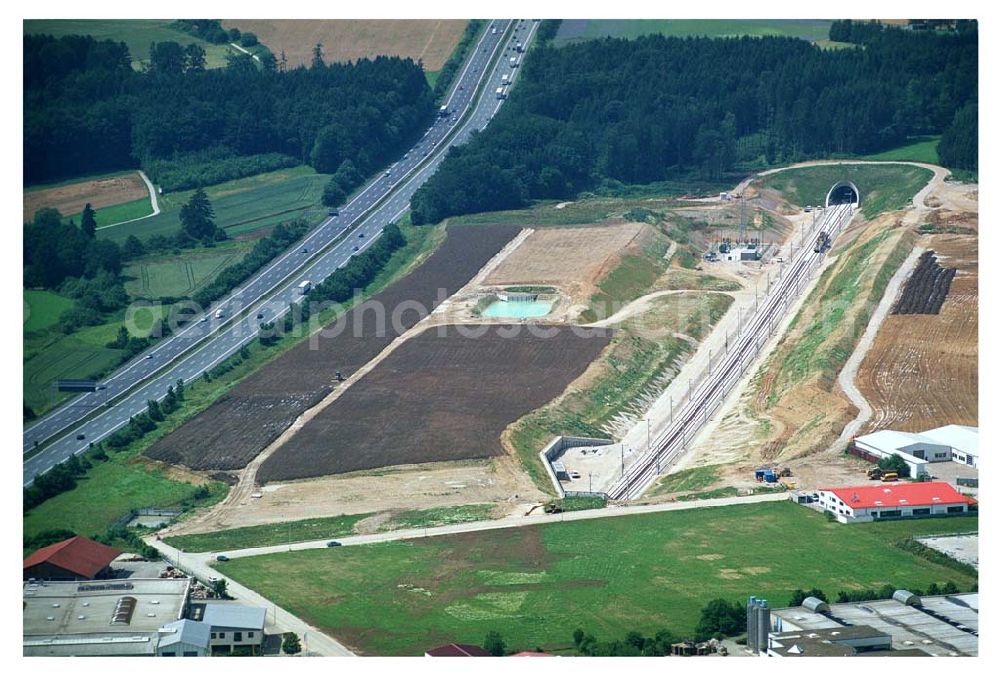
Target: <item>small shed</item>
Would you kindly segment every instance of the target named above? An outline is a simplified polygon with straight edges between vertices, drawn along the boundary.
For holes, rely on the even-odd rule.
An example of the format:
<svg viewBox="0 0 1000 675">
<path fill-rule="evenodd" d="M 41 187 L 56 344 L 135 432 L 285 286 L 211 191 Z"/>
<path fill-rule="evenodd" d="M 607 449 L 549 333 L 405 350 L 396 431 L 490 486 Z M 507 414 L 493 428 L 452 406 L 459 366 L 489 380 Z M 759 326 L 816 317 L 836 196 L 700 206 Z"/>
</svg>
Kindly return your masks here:
<svg viewBox="0 0 1000 675">
<path fill-rule="evenodd" d="M 802 603 L 802 607 L 803 607 L 815 613 L 824 613 L 829 612 L 829 605 L 824 601 L 813 596 L 808 596 Z"/>
<path fill-rule="evenodd" d="M 901 589 L 895 591 L 892 597 L 895 600 L 906 606 L 913 606 L 918 607 L 922 605 L 921 598 L 913 593 L 906 590 Z"/>
</svg>

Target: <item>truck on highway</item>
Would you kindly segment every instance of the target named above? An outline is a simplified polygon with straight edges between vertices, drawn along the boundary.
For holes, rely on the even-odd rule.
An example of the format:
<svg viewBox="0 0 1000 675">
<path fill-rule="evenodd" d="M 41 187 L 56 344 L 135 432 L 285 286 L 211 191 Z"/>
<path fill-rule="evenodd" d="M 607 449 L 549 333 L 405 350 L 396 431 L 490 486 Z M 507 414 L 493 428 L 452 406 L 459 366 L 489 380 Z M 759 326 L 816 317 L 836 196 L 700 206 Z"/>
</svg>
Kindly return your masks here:
<svg viewBox="0 0 1000 675">
<path fill-rule="evenodd" d="M 499 100 L 505 98 L 504 89 L 502 86 L 496 89 L 496 98 Z"/>
<path fill-rule="evenodd" d="M 512 68 L 516 68 L 518 65 L 518 59 L 515 57 L 510 57 L 509 61 L 511 69 Z"/>
<path fill-rule="evenodd" d="M 224 314 L 223 310 L 221 309 L 217 309 L 214 315 L 215 319 L 219 319 L 223 318 Z"/>
<path fill-rule="evenodd" d="M 516 51 L 519 53 L 523 53 L 524 49 L 523 44 L 519 42 L 516 46 Z"/>
<path fill-rule="evenodd" d="M 442 105 L 439 110 L 439 117 L 443 118 L 448 116 L 449 115 L 449 111 L 447 105 Z"/>
<path fill-rule="evenodd" d="M 303 280 L 298 286 L 299 294 L 303 295 L 307 294 L 311 289 L 312 285 L 310 280 Z"/>
</svg>

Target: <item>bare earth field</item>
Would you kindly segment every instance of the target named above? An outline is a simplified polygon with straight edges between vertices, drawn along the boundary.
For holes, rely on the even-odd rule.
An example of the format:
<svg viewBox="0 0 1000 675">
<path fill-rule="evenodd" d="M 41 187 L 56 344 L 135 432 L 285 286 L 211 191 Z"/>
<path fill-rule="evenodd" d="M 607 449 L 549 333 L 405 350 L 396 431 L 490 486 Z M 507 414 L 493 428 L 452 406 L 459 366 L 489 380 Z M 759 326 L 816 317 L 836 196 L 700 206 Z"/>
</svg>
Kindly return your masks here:
<svg viewBox="0 0 1000 675">
<path fill-rule="evenodd" d="M 978 243 L 975 235 L 940 234 L 928 237 L 925 246 L 937 253 L 940 265 L 959 269 L 939 314 L 889 315 L 880 327 L 875 342 L 860 367 L 857 380 L 858 386 L 873 409 L 872 417 L 863 433 L 877 429 L 891 429 L 916 432 L 949 424 L 978 426 Z"/>
<path fill-rule="evenodd" d="M 259 483 L 352 472 L 395 465 L 493 457 L 504 453 L 499 436 L 508 425 L 559 395 L 590 363 L 610 341 L 610 330 L 550 328 L 547 336 L 518 325 L 501 326 L 432 328 L 407 341 L 308 423 L 264 462 L 258 475 Z"/>
<path fill-rule="evenodd" d="M 410 274 L 340 317 L 334 322 L 245 379 L 206 410 L 150 447 L 146 454 L 155 459 L 184 465 L 196 470 L 228 470 L 241 468 L 274 440 L 304 411 L 320 402 L 336 385 L 335 376 L 338 369 L 346 379 L 378 354 L 396 338 L 423 318 L 424 313 L 412 308 L 421 307 L 429 311 L 462 286 L 520 230 L 515 226 L 451 227 L 441 247 Z"/>
<path fill-rule="evenodd" d="M 574 302 L 585 302 L 596 289 L 596 283 L 616 266 L 621 252 L 648 233 L 648 227 L 638 223 L 628 223 L 620 225 L 582 228 L 546 228 L 533 231 L 485 280 L 485 285 L 546 285 L 559 286 L 570 295 Z"/>
<path fill-rule="evenodd" d="M 422 61 L 426 71 L 432 72 L 440 69 L 448 59 L 461 37 L 466 26 L 467 20 L 269 20 L 236 19 L 223 21 L 223 26 L 227 28 L 236 27 L 245 32 L 251 32 L 279 58 L 283 50 L 290 67 L 309 64 L 312 59 L 312 50 L 317 43 L 321 43 L 325 63 L 345 62 L 382 55 L 407 57 Z"/>
<path fill-rule="evenodd" d="M 137 172 L 134 172 L 110 177 L 27 191 L 23 192 L 23 214 L 24 222 L 30 222 L 40 208 L 56 208 L 65 216 L 80 213 L 88 202 L 96 209 L 134 201 L 149 196 L 149 191 Z"/>
</svg>

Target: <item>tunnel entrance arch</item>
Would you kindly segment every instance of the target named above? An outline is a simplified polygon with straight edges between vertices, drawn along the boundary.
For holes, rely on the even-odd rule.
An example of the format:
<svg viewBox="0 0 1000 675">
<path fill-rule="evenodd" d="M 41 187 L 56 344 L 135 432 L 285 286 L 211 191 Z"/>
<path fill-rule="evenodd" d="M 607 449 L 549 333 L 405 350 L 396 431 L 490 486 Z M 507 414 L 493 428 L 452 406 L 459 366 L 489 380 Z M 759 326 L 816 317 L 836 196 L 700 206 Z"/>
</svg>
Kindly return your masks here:
<svg viewBox="0 0 1000 675">
<path fill-rule="evenodd" d="M 826 206 L 842 204 L 851 204 L 858 205 L 860 202 L 860 192 L 855 184 L 850 181 L 841 181 L 832 186 L 826 197 Z"/>
</svg>

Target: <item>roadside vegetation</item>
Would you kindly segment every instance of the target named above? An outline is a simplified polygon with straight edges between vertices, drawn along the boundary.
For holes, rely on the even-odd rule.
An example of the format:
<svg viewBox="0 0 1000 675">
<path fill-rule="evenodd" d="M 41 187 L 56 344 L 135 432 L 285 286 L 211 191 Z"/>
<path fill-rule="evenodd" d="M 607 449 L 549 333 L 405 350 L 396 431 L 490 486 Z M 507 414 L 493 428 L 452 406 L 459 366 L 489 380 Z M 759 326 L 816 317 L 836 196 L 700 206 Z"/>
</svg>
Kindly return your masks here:
<svg viewBox="0 0 1000 675">
<path fill-rule="evenodd" d="M 625 19 L 593 19 L 589 20 L 564 20 L 553 42 L 558 46 L 575 42 L 609 37 L 633 39 L 645 35 L 655 34 L 680 37 L 706 37 L 723 38 L 743 36 L 761 37 L 768 36 L 797 38 L 811 42 L 818 42 L 826 39 L 832 22 L 828 20 L 757 20 L 753 19 L 733 20 L 689 20 L 681 19 L 659 20 Z"/>
<path fill-rule="evenodd" d="M 925 588 L 950 582 L 964 592 L 976 585 L 977 577 L 918 557 L 895 546 L 896 541 L 923 534 L 978 530 L 977 517 L 963 517 L 843 526 L 805 508 L 782 502 L 620 517 L 418 539 L 329 550 L 309 550 L 238 559 L 225 563 L 225 573 L 365 654 L 396 655 L 424 653 L 428 635 L 479 645 L 488 630 L 501 634 L 509 650 L 542 648 L 547 651 L 573 650 L 573 630 L 582 626 L 599 641 L 617 639 L 630 630 L 648 635 L 664 629 L 681 636 L 693 636 L 706 615 L 702 612 L 715 598 L 730 598 L 739 609 L 749 594 L 765 597 L 776 607 L 786 606 L 797 589 L 819 587 L 832 598 L 839 592 L 883 588 Z M 704 627 L 720 626 L 718 614 L 711 613 Z"/>
<path fill-rule="evenodd" d="M 908 139 L 906 143 L 898 147 L 881 152 L 862 156 L 858 159 L 885 161 L 908 161 L 919 162 L 938 165 L 942 163 L 937 150 L 941 136 L 927 136 Z"/>
<path fill-rule="evenodd" d="M 684 470 L 662 476 L 657 481 L 647 493 L 650 497 L 665 494 L 703 490 L 712 486 L 719 481 L 718 465 L 709 465 Z"/>
</svg>

